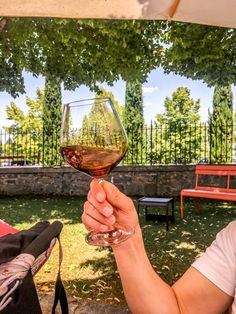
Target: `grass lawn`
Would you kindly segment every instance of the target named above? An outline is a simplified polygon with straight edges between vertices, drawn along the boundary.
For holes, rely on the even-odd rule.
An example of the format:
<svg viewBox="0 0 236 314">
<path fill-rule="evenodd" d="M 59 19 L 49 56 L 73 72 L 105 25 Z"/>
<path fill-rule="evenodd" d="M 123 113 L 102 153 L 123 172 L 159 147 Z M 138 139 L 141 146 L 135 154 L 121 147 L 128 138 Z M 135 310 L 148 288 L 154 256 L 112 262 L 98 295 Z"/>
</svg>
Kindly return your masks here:
<svg viewBox="0 0 236 314">
<path fill-rule="evenodd" d="M 60 220 L 64 225 L 61 237 L 63 249 L 62 277 L 69 296 L 79 298 L 84 302 L 91 300 L 95 302 L 105 302 L 115 304 L 124 304 L 125 300 L 111 249 L 93 247 L 86 244 L 84 238 L 86 231 L 81 222 L 81 215 L 84 199 L 76 197 L 8 197 L 0 196 L 0 218 L 20 229 L 28 228 L 38 221 L 47 220 L 51 221 Z M 194 260 L 198 256 L 202 253 L 215 237 L 216 233 L 230 222 L 236 218 L 236 203 L 213 201 L 201 201 L 196 202 L 188 201 L 185 208 L 185 219 L 181 219 L 179 213 L 179 202 L 175 202 L 176 223 L 170 226 L 169 233 L 165 229 L 165 223 L 146 223 L 144 217 L 144 210 L 141 215 L 141 222 L 145 244 L 150 260 L 157 273 L 170 284 L 176 281 Z M 58 247 L 56 247 L 48 261 L 36 276 L 35 280 L 39 290 L 49 294 L 54 290 L 54 284 L 58 268 Z"/>
</svg>

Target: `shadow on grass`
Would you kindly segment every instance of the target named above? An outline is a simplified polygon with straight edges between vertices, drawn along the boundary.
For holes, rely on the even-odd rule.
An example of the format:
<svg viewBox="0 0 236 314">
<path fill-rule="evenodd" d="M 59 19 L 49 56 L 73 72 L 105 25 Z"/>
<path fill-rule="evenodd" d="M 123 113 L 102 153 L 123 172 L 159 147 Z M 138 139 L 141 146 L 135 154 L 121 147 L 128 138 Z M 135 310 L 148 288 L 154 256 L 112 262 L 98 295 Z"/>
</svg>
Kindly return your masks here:
<svg viewBox="0 0 236 314">
<path fill-rule="evenodd" d="M 53 196 L 49 197 L 29 196 L 8 197 L 0 196 L 0 219 L 3 219 L 10 224 L 14 226 L 17 225 L 35 223 L 36 221 L 51 220 L 61 220 L 66 221 L 67 224 L 72 224 L 76 223 L 81 222 L 81 216 L 85 199 L 81 197 L 61 197 Z"/>
</svg>

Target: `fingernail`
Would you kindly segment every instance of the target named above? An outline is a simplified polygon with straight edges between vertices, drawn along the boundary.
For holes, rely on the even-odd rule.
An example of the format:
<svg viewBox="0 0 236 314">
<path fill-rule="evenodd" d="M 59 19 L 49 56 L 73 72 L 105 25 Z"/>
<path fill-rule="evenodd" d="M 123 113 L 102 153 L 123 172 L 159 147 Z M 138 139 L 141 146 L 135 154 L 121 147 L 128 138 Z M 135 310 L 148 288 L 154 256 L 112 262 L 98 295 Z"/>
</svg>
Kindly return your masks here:
<svg viewBox="0 0 236 314">
<path fill-rule="evenodd" d="M 112 212 L 113 212 L 111 207 L 106 206 L 103 210 L 103 214 L 106 216 L 108 216 L 112 214 Z"/>
<path fill-rule="evenodd" d="M 102 193 L 98 192 L 96 195 L 97 200 L 100 202 L 102 202 L 104 199 L 104 197 Z"/>
</svg>

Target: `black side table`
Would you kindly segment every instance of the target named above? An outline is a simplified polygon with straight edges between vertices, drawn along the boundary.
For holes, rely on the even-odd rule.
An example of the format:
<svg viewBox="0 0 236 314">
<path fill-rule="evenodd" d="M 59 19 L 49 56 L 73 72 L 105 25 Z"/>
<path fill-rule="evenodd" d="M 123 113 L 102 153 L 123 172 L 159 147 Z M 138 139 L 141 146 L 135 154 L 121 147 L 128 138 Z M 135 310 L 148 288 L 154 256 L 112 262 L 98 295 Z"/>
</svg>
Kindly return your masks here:
<svg viewBox="0 0 236 314">
<path fill-rule="evenodd" d="M 166 223 L 166 231 L 170 230 L 169 229 L 169 222 L 170 220 L 173 224 L 175 222 L 174 211 L 174 199 L 172 198 L 151 197 L 150 197 L 143 197 L 139 199 L 138 200 L 138 216 L 139 214 L 139 207 L 141 206 L 145 206 L 145 217 L 146 221 L 148 220 L 161 221 L 165 221 Z M 149 214 L 148 211 L 148 206 L 153 207 L 166 208 L 166 213 L 162 215 L 158 214 Z M 169 206 L 171 203 L 171 215 L 169 215 Z"/>
</svg>

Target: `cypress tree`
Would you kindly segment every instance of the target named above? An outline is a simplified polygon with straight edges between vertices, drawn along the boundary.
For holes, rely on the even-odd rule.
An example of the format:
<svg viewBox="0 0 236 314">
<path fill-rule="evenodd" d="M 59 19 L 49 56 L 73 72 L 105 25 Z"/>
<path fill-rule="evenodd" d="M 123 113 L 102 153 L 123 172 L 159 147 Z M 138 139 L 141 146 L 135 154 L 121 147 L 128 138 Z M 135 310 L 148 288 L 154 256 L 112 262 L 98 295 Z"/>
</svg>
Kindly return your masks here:
<svg viewBox="0 0 236 314">
<path fill-rule="evenodd" d="M 61 91 L 60 80 L 56 77 L 52 75 L 47 75 L 45 82 L 45 99 L 43 109 L 43 117 L 44 151 L 44 158 L 45 166 L 52 166 L 58 163 L 58 159 L 60 155 L 59 153 L 60 147 L 60 138 L 61 116 L 62 102 L 61 95 Z"/>
<path fill-rule="evenodd" d="M 230 85 L 223 86 L 219 85 L 214 88 L 213 103 L 213 110 L 211 114 L 209 110 L 209 130 L 210 152 L 210 163 L 224 163 L 231 162 L 232 156 L 233 125 L 233 97 L 232 90 Z"/>
<path fill-rule="evenodd" d="M 144 121 L 143 112 L 143 102 L 142 87 L 142 83 L 136 80 L 136 81 L 127 82 L 126 84 L 125 103 L 125 107 L 123 117 L 124 125 L 126 129 L 128 137 L 129 143 L 129 157 L 132 163 L 139 163 L 142 158 L 143 134 Z"/>
</svg>

